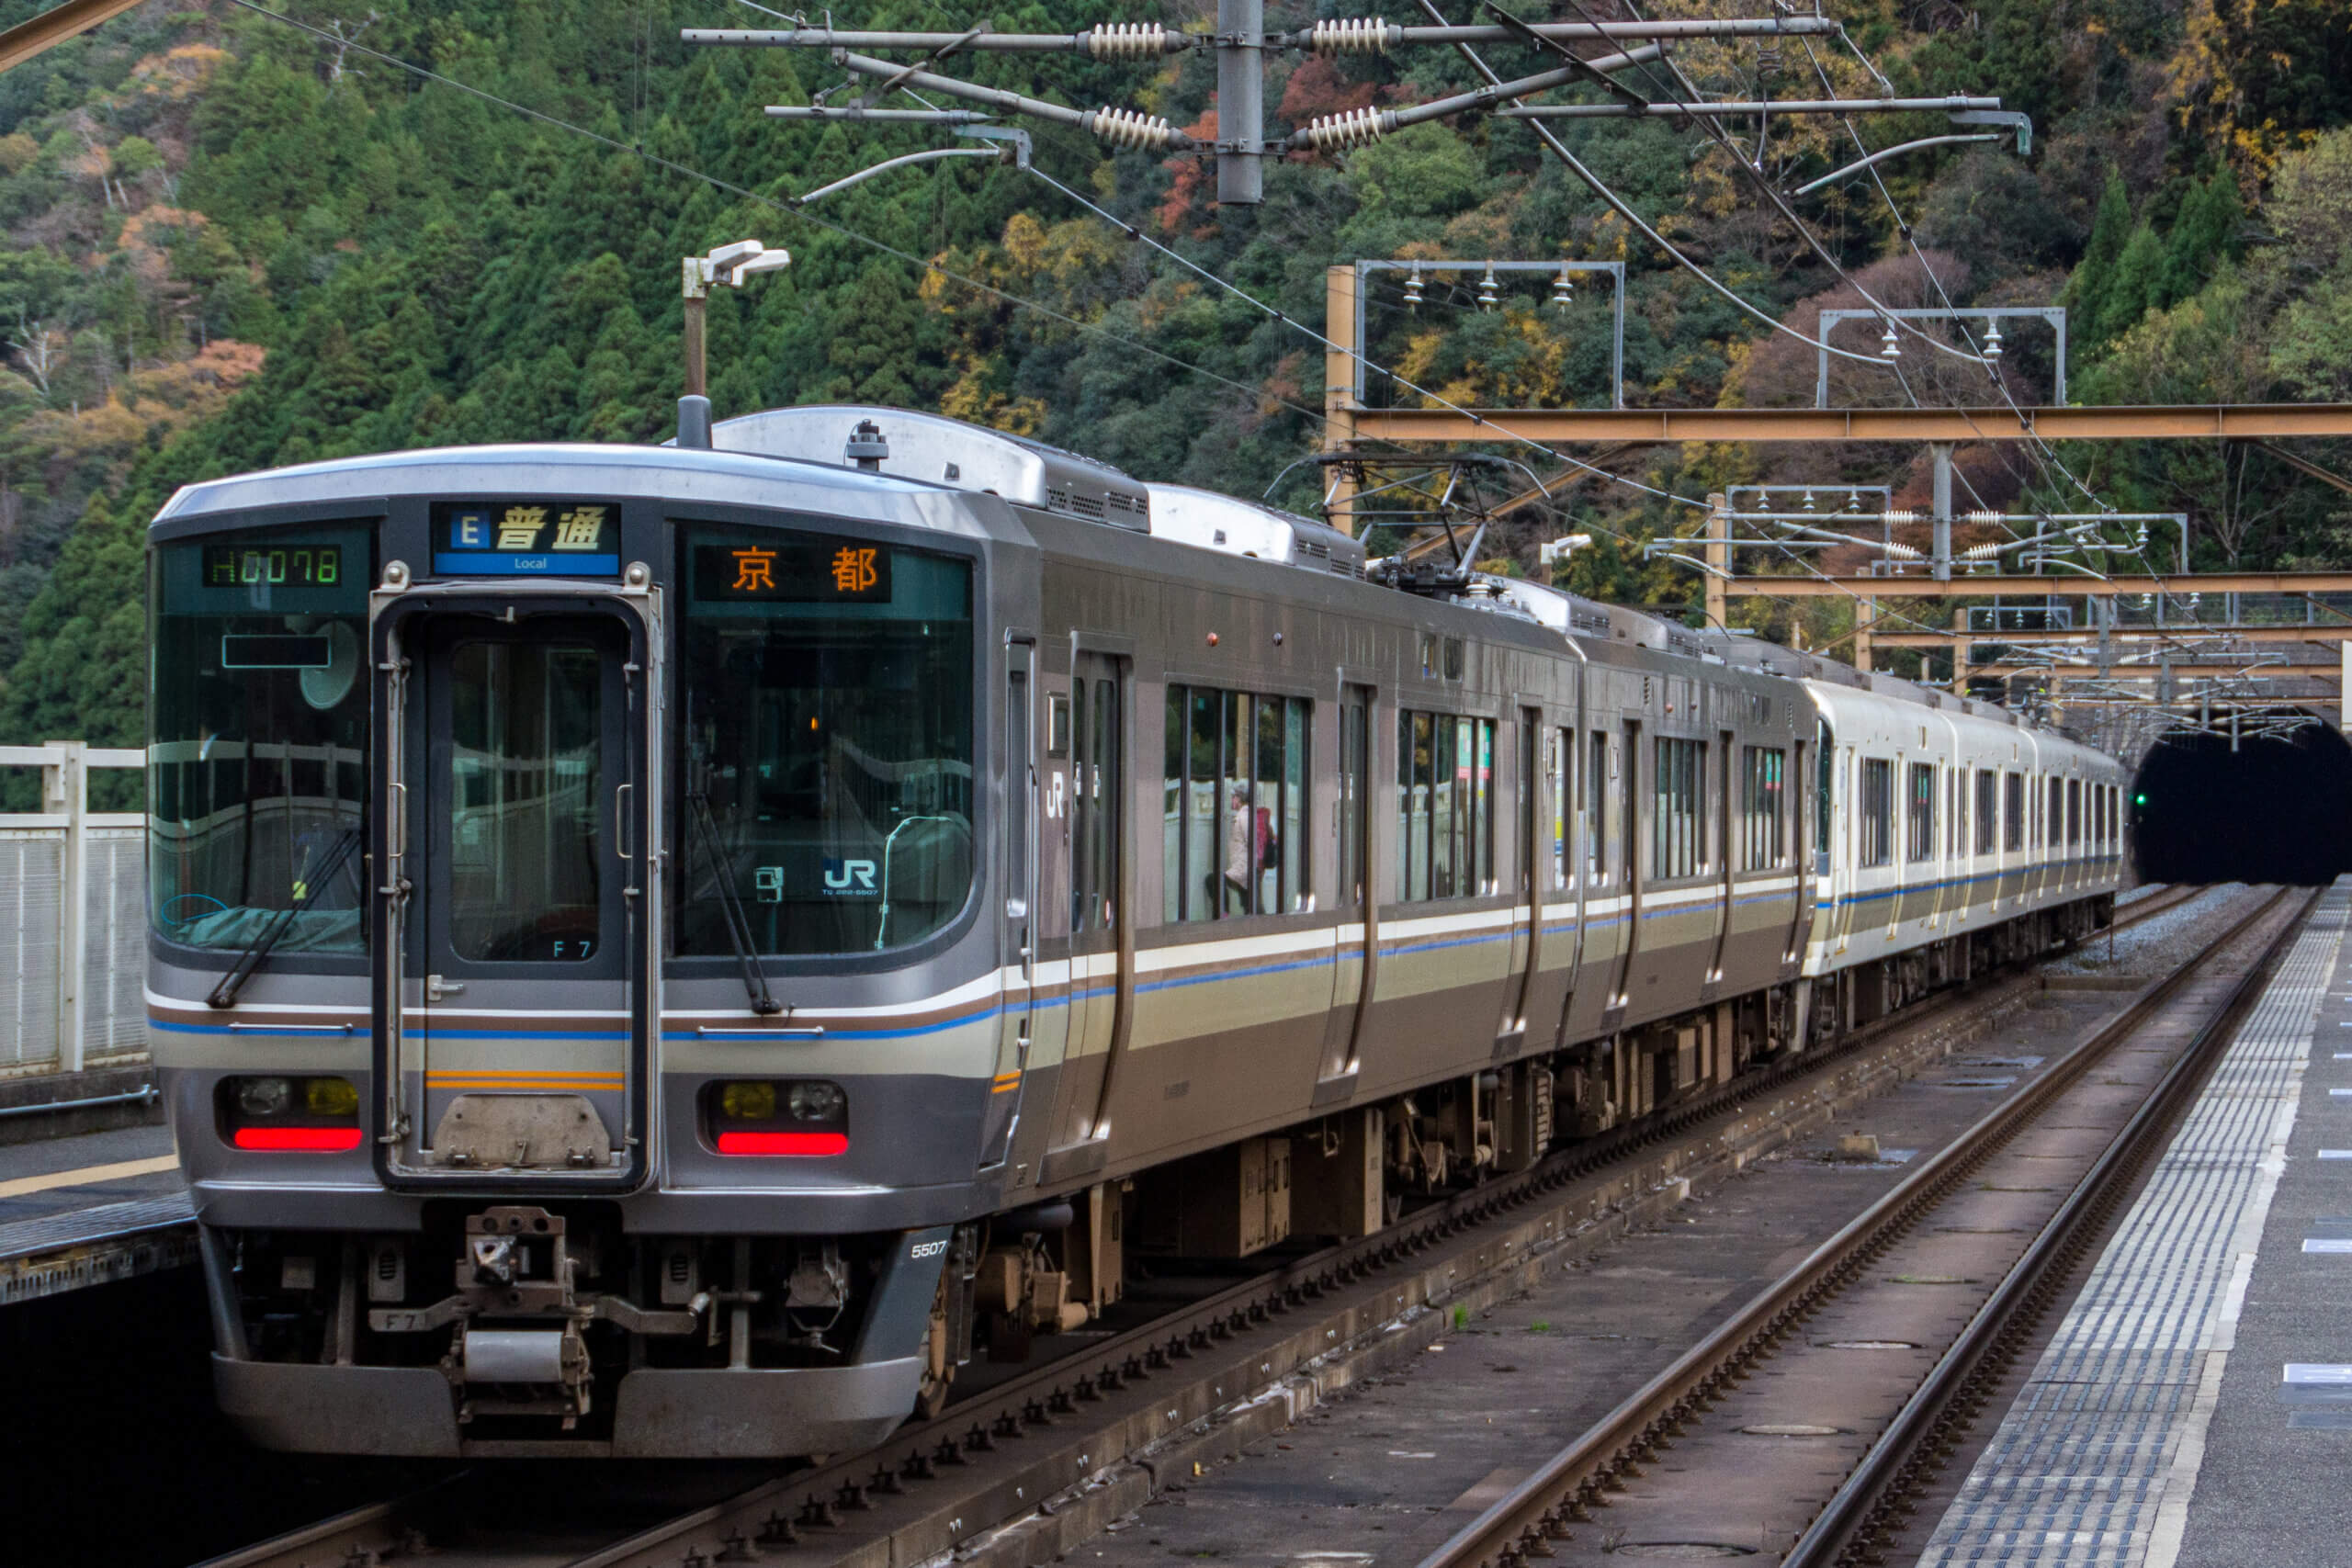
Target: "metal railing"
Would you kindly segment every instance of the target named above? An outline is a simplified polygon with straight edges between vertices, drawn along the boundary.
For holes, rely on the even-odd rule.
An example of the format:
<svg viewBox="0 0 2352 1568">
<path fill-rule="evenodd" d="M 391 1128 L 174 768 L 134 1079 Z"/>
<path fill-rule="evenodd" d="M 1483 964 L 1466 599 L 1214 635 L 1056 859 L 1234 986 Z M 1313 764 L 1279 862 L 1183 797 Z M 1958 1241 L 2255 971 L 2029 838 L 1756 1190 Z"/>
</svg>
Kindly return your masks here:
<svg viewBox="0 0 2352 1568">
<path fill-rule="evenodd" d="M 88 778 L 91 768 L 143 768 L 145 753 L 136 749 L 95 748 L 79 741 L 54 741 L 37 747 L 0 746 L 0 767 L 40 769 L 39 811 L 0 814 L 0 1077 L 76 1072 L 94 1066 L 123 1066 L 144 1058 L 148 1049 L 143 989 L 147 928 L 143 870 L 144 815 L 90 811 Z"/>
</svg>

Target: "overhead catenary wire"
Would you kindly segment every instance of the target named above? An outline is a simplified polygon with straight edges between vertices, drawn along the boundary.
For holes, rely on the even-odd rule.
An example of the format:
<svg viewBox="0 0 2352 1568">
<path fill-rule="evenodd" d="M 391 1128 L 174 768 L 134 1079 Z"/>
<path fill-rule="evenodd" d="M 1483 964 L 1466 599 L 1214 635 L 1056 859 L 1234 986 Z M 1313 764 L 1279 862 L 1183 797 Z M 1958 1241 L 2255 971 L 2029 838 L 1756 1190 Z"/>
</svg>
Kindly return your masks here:
<svg viewBox="0 0 2352 1568">
<path fill-rule="evenodd" d="M 1713 117 L 1694 117 L 1694 123 L 1729 154 L 1736 164 L 1802 240 L 1840 279 L 1854 288 L 1866 306 L 1883 314 L 1892 329 L 1907 331 L 1936 350 L 1961 358 L 1982 361 L 1982 355 L 1961 351 L 1923 332 L 1898 321 L 1889 308 L 1854 279 L 1790 206 L 1779 189 L 1756 164 L 1742 155 Z M 1642 62 L 1643 72 L 1665 92 L 1696 91 L 1669 54 L 1665 60 L 1665 68 L 1676 79 L 1670 83 L 1658 75 L 1657 68 Z M 1581 0 L 1566 0 L 1579 17 L 1590 17 Z M 1429 0 L 1421 0 L 1425 9 L 1434 9 Z M 1872 356 L 1847 355 L 1850 358 L 1876 358 Z"/>
<path fill-rule="evenodd" d="M 1140 352 L 1158 361 L 1218 384 L 1257 401 L 1267 400 L 1267 390 L 1232 378 L 1093 323 L 1075 318 L 1043 303 L 946 268 L 883 241 L 771 197 L 525 105 L 380 51 L 338 39 L 325 30 L 251 0 L 231 0 L 235 6 L 419 77 L 440 84 L 498 107 L 631 156 L 900 260 L 1021 309 L 1030 310 L 1089 334 Z M 1324 412 L 1277 396 L 1272 400 L 1320 424 L 1328 420 Z"/>
<path fill-rule="evenodd" d="M 1946 310 L 1952 311 L 1954 330 L 1975 350 L 1994 388 L 2014 414 L 2024 417 L 1997 367 L 1983 355 L 1959 310 L 1877 170 L 1870 170 L 1871 181 L 1902 238 Z M 2036 433 L 2029 449 L 2046 479 L 2052 468 L 2095 506 L 2110 512 L 2114 509 L 2077 477 L 2050 444 Z M 1834 90 L 1829 74 L 1807 39 L 1798 40 L 1824 90 Z M 2141 558 L 2148 574 L 2157 581 L 2157 592 L 2167 592 L 2164 573 L 2145 550 L 2127 550 Z M 1887 79 L 1840 28 L 1838 38 L 1882 85 Z M 1850 117 L 1840 117 L 1840 122 L 1858 150 L 1866 146 Z M 1982 498 L 1963 472 L 1954 471 L 1983 511 Z M 1907 381 L 1898 369 L 1898 378 L 1916 404 Z M 2017 530 L 2004 524 L 2014 538 Z"/>
<path fill-rule="evenodd" d="M 1706 513 L 1713 511 L 1706 502 L 1651 485 L 1602 468 L 1512 430 L 1490 414 L 1476 414 L 1370 358 L 1361 348 L 1343 348 L 1321 332 L 1198 264 L 1103 208 L 1032 164 L 1030 172 L 1070 200 L 1220 289 L 1316 342 L 1329 352 L 1340 353 L 1370 370 L 1451 412 L 1470 418 L 1494 431 L 1496 435 L 1601 479 Z M 1626 543 L 1639 543 L 1624 532 L 1586 518 L 1586 525 Z M 1835 580 L 1785 548 L 1781 552 L 1806 572 L 1824 581 Z M 1885 617 L 1922 630 L 1936 629 L 1906 615 L 1888 611 Z M 1549 498 L 1549 487 L 1538 481 L 1536 487 Z M 1847 588 L 1846 592 L 1859 600 L 1862 596 Z"/>
<path fill-rule="evenodd" d="M 772 197 L 656 153 L 632 147 L 629 143 L 377 49 L 341 39 L 322 28 L 251 0 L 232 0 L 232 5 L 421 79 L 441 85 L 511 113 L 628 155 L 843 238 L 1022 309 L 1030 310 L 1089 334 L 1141 352 L 1158 361 L 1224 386 L 1259 401 L 1267 399 L 1265 389 L 1246 384 L 1020 295 L 936 265 L 892 244 L 792 205 L 791 201 Z M 1499 436 L 1521 443 L 1547 456 L 1647 493 L 1702 511 L 1707 510 L 1704 502 L 1617 476 L 1524 436 L 1495 427 L 1491 419 L 1481 422 L 1498 430 Z M 1277 396 L 1272 400 L 1318 424 L 1329 423 L 1324 412 Z M 1236 288 L 1237 295 L 1288 323 L 1305 330 L 1303 324 Z M 1621 531 L 1596 523 L 1593 527 L 1626 542 L 1636 542 Z M 1887 614 L 1881 620 L 1900 619 L 1922 630 L 1934 630 L 1908 616 Z M 1795 563 L 1813 575 L 1826 576 L 1799 558 Z M 1128 232 L 1141 234 L 1131 226 L 1102 214 Z M 1849 597 L 1861 598 L 1847 588 Z M 1500 80 L 1487 72 L 1489 81 Z"/>
<path fill-rule="evenodd" d="M 1658 235 L 1611 190 L 1577 160 L 1546 125 L 1529 120 L 1528 125 L 1554 153 L 1636 230 L 1651 239 L 1674 260 L 1755 319 L 1809 345 L 1849 359 L 1872 357 L 1849 354 L 1797 332 L 1744 300 Z M 1460 55 L 1490 84 L 1503 80 L 1467 42 L 1455 44 Z M 1781 547 L 1780 553 L 1803 571 L 1826 581 L 1836 581 L 1792 551 Z M 1441 26 L 1447 20 L 1433 0 L 1417 0 L 1423 11 Z M 1859 606 L 1867 597 L 1845 584 L 1837 584 Z M 1919 630 L 1940 630 L 1905 615 L 1897 616 Z M 1870 595 L 1874 615 L 1878 615 L 1876 595 Z"/>
</svg>

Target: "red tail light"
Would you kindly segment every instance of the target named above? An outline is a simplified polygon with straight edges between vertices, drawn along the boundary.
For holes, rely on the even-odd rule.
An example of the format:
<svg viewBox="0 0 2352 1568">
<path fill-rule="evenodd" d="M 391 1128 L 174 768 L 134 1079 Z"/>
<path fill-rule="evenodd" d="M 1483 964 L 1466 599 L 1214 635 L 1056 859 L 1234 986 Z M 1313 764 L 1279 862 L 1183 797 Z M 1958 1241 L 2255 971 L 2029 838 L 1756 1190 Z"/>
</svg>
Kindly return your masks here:
<svg viewBox="0 0 2352 1568">
<path fill-rule="evenodd" d="M 845 1133 L 834 1132 L 737 1131 L 720 1131 L 716 1137 L 717 1152 L 725 1156 L 830 1156 L 845 1153 L 849 1143 Z"/>
<path fill-rule="evenodd" d="M 245 1150 L 314 1152 L 345 1152 L 357 1147 L 362 1134 L 357 1127 L 319 1127 L 252 1125 L 234 1129 L 233 1146 Z"/>
</svg>

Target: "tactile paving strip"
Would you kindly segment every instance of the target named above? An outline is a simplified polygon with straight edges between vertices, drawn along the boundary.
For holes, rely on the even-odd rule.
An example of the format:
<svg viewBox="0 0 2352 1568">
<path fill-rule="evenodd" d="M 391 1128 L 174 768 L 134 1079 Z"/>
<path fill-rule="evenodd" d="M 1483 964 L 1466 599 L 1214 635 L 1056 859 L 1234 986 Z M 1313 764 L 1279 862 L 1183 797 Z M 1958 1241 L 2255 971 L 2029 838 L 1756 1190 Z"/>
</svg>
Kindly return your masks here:
<svg viewBox="0 0 2352 1568">
<path fill-rule="evenodd" d="M 2278 1179 L 2311 1053 L 2317 1008 L 2336 968 L 2352 909 L 2352 883 L 2339 882 L 2324 897 L 2245 1020 L 2021 1393 L 1941 1520 L 1919 1561 L 1922 1568 L 1987 1564 L 2141 1568 L 2156 1535 L 2177 1452 L 2189 1433 L 2200 1387 L 2216 1381 L 2226 1348 L 2224 1309 L 2233 1273 L 2251 1261 Z"/>
</svg>

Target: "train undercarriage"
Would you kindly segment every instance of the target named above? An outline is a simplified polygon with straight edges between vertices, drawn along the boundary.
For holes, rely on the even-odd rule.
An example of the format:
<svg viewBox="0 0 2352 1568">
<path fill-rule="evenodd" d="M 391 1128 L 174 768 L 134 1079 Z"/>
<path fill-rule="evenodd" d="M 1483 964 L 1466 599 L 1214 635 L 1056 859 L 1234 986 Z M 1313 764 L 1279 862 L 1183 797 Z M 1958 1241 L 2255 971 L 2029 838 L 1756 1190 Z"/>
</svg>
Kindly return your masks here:
<svg viewBox="0 0 2352 1568">
<path fill-rule="evenodd" d="M 607 1445 L 625 1406 L 644 1416 L 654 1391 L 691 1386 L 707 1421 L 714 1379 L 738 1373 L 748 1398 L 761 1372 L 854 1372 L 868 1407 L 853 1421 L 795 1421 L 823 1448 L 885 1432 L 908 1408 L 935 1414 L 970 1360 L 1025 1361 L 1040 1340 L 1080 1328 L 1115 1308 L 1136 1281 L 1374 1231 L 1408 1211 L 1532 1165 L 1556 1147 L 1656 1116 L 1757 1068 L 1826 1044 L 1972 978 L 2071 946 L 2108 921 L 2113 899 L 2101 895 L 1842 971 L 1727 998 L 1669 1019 L 1439 1082 L 960 1225 L 846 1235 L 653 1236 L 625 1232 L 618 1201 L 512 1201 L 442 1200 L 427 1204 L 421 1231 L 395 1235 L 208 1230 L 209 1285 L 234 1303 L 244 1343 L 221 1346 L 224 1403 L 234 1412 L 282 1394 L 271 1366 L 386 1368 L 432 1374 L 469 1450 L 522 1452 Z"/>
</svg>

